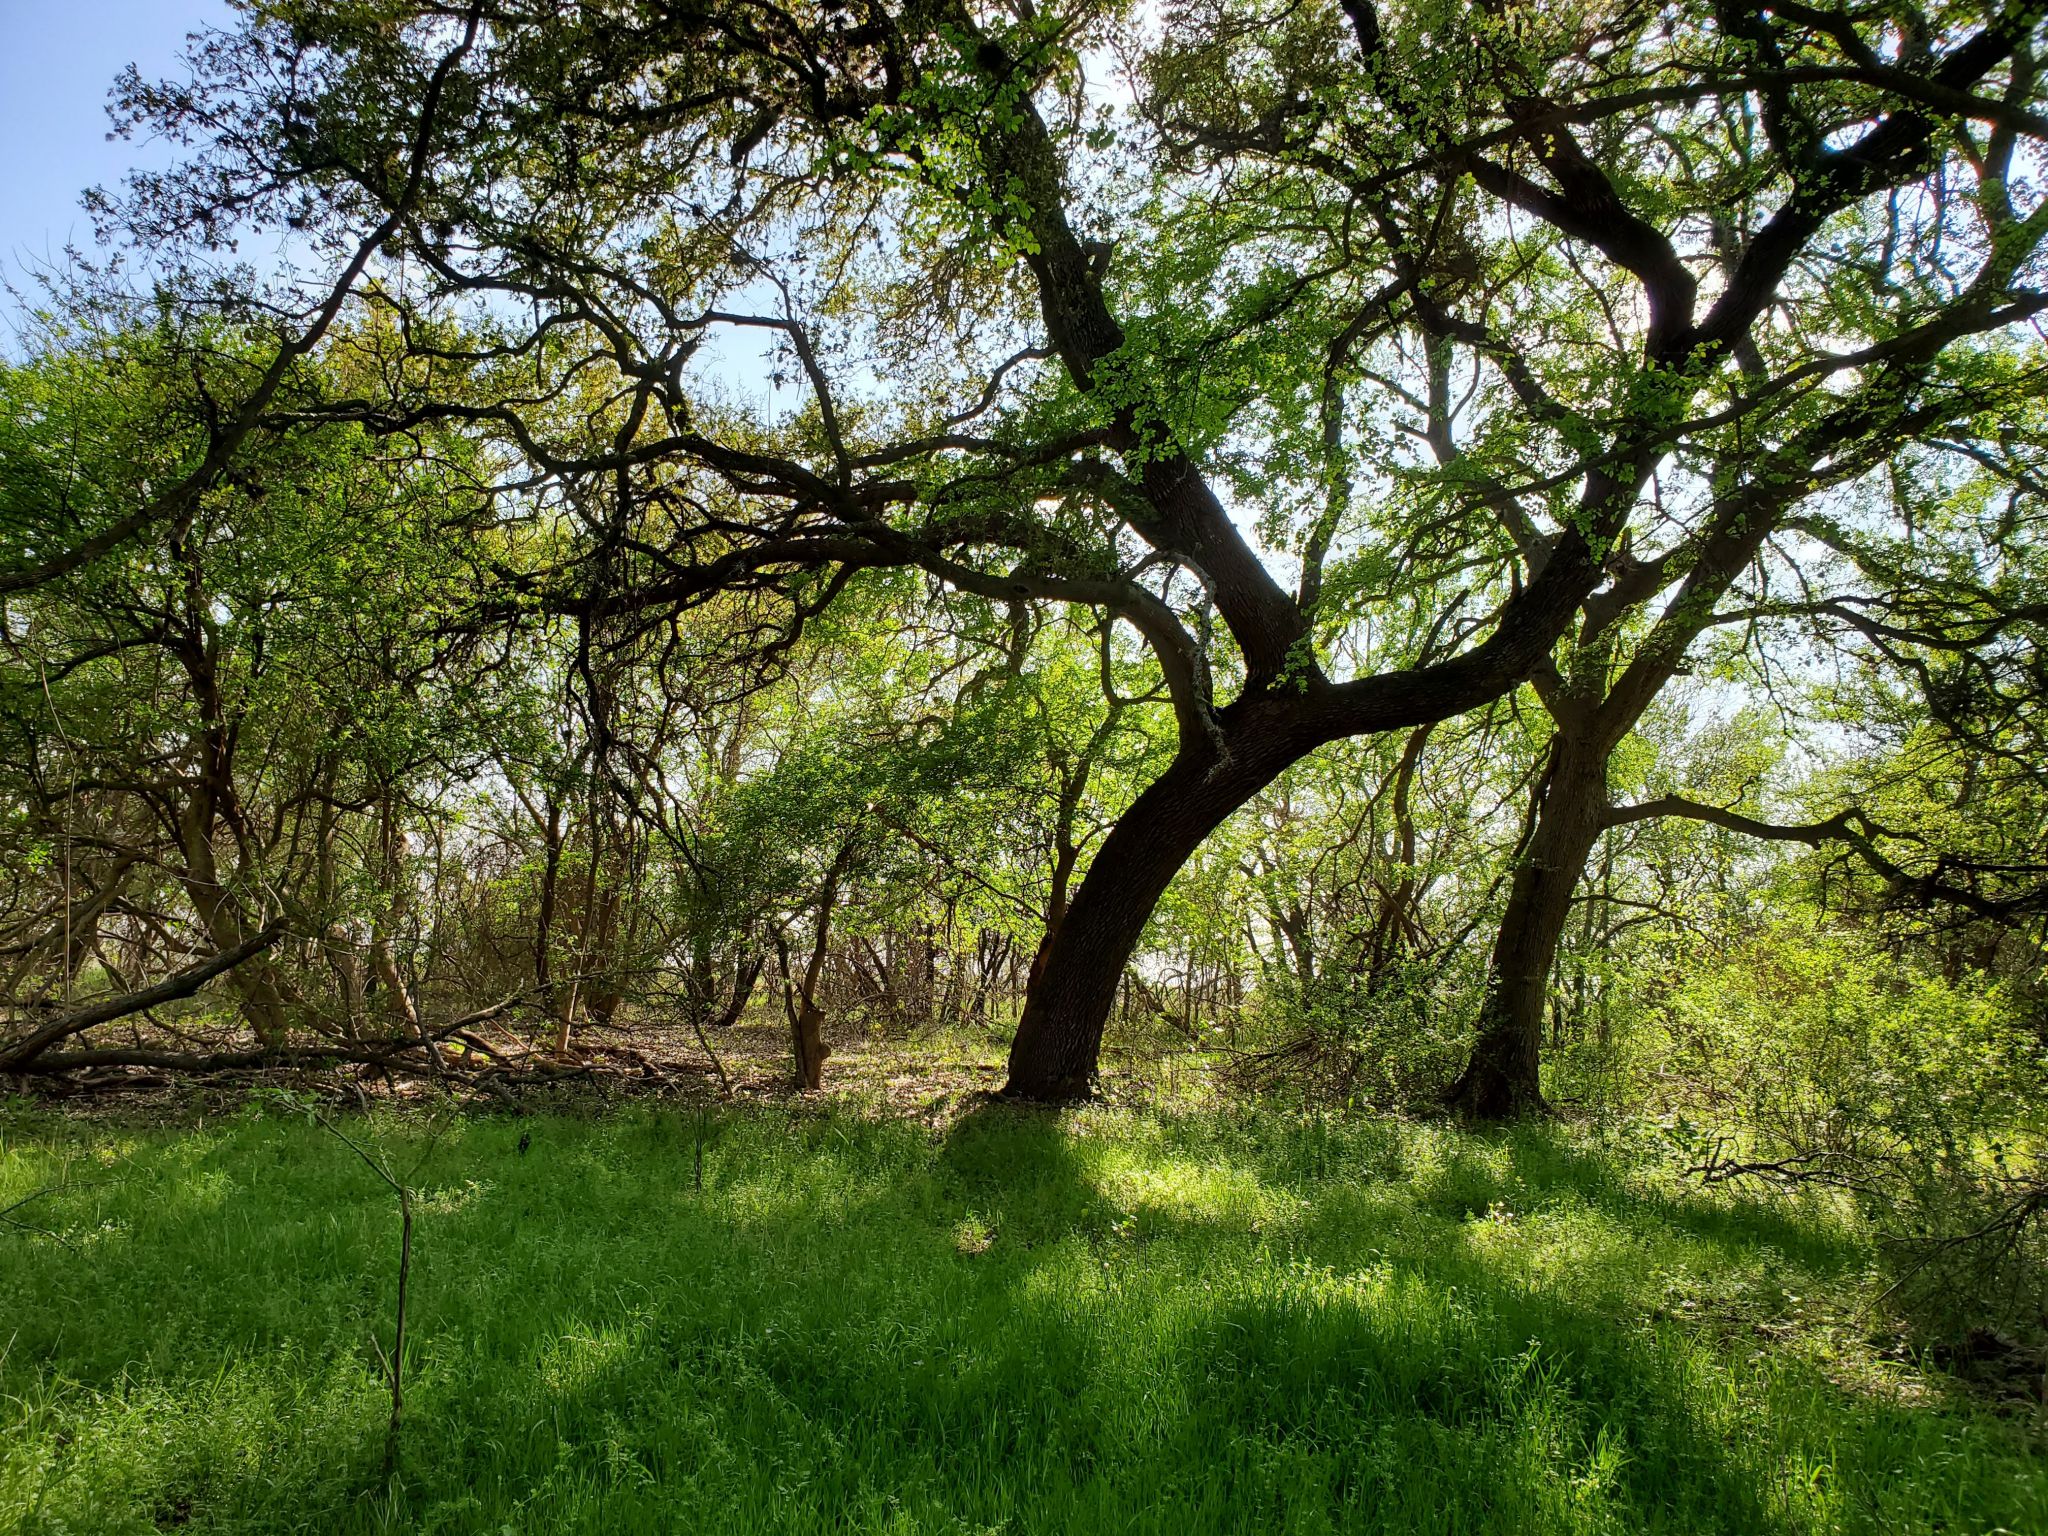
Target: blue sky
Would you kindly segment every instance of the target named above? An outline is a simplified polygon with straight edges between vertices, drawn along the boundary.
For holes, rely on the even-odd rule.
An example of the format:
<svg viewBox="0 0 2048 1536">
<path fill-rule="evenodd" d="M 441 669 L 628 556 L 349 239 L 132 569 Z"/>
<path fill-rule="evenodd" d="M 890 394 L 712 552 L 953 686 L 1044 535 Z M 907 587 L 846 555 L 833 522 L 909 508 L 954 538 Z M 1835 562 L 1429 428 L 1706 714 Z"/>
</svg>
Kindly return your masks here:
<svg viewBox="0 0 2048 1536">
<path fill-rule="evenodd" d="M 230 16 L 225 0 L 0 0 L 0 143 L 8 148 L 0 163 L 0 273 L 17 282 L 30 266 L 60 258 L 66 243 L 90 246 L 93 224 L 78 202 L 84 189 L 95 184 L 117 185 L 124 171 L 137 163 L 163 163 L 163 147 L 107 139 L 106 97 L 117 73 L 131 61 L 155 76 L 176 73 L 185 34 Z"/>
<path fill-rule="evenodd" d="M 0 0 L 0 156 L 0 283 L 14 285 L 33 303 L 33 271 L 60 263 L 67 243 L 90 249 L 94 228 L 79 199 L 93 185 L 116 186 L 131 167 L 166 165 L 172 157 L 168 145 L 108 139 L 107 99 L 116 75 L 132 61 L 148 76 L 182 76 L 181 54 L 187 34 L 234 18 L 226 0 Z M 720 360 L 748 389 L 767 397 L 766 344 L 752 334 L 716 336 L 704 363 Z M 4 352 L 14 303 L 0 291 L 0 352 Z"/>
</svg>

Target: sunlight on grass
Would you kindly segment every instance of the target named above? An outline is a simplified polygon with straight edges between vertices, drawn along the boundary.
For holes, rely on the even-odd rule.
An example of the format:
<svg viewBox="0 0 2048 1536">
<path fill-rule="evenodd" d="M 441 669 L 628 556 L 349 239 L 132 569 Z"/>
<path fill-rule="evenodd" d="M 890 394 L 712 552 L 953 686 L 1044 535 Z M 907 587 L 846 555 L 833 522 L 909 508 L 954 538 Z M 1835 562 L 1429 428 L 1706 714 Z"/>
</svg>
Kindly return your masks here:
<svg viewBox="0 0 2048 1536">
<path fill-rule="evenodd" d="M 1435 1127 L 1092 1109 L 1063 1119 L 980 1110 L 942 1129 L 845 1110 L 731 1112 L 711 1124 L 702 1194 L 692 1188 L 693 1121 L 660 1113 L 456 1123 L 420 1174 L 407 1425 L 399 1479 L 381 1483 L 383 1396 L 372 1338 L 387 1340 L 396 1233 L 391 1197 L 335 1142 L 303 1124 L 253 1116 L 200 1130 L 110 1133 L 38 1120 L 0 1144 L 4 1198 L 59 1185 L 31 1208 L 53 1236 L 0 1235 L 0 1531 L 943 1531 L 1836 1531 L 2048 1529 L 2038 1433 L 1880 1360 L 1843 1313 L 1871 1255 L 1839 1217 L 1744 1204 L 1671 1184 L 1654 1167 L 1557 1130 L 1478 1138 Z M 360 1131 L 405 1156 L 420 1128 L 381 1119 Z"/>
</svg>

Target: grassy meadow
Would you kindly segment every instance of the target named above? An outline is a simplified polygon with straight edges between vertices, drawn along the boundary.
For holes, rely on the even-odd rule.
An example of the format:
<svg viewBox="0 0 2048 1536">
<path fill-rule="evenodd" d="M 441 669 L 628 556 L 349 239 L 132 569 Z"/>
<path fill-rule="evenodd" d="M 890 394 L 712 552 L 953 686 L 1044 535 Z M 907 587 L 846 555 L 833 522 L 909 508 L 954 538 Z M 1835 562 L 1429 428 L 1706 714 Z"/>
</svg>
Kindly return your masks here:
<svg viewBox="0 0 2048 1536">
<path fill-rule="evenodd" d="M 1397 1123 L 1101 1107 L 1055 1116 L 984 1107 L 924 1119 L 842 1104 L 428 1120 L 380 1112 L 339 1126 L 402 1165 L 421 1153 L 400 1466 L 383 1476 L 387 1395 L 373 1338 L 388 1345 L 398 1230 L 393 1194 L 335 1137 L 304 1120 L 256 1109 L 172 1129 L 82 1123 L 15 1106 L 0 1123 L 0 1207 L 45 1189 L 0 1225 L 0 1532 L 826 1532 L 1952 1532 L 2048 1532 L 2048 1473 L 2039 1418 L 1995 1408 L 1883 1347 L 1888 1329 L 1867 1311 L 1873 1252 L 1837 1211 L 1688 1188 L 1636 1152 L 1557 1126 L 1486 1135 Z"/>
</svg>

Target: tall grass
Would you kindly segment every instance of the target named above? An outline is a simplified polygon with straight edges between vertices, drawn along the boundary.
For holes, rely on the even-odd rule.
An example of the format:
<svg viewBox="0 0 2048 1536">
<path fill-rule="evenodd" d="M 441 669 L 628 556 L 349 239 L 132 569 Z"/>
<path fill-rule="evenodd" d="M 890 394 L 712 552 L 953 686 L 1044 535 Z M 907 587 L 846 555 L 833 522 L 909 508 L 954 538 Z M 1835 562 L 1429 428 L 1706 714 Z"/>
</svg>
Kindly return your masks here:
<svg viewBox="0 0 2048 1536">
<path fill-rule="evenodd" d="M 2048 1483 L 2036 1434 L 1875 1357 L 1855 1310 L 1872 1253 L 1837 1214 L 1682 1189 L 1560 1130 L 1477 1138 L 1441 1129 L 1252 1115 L 1092 1110 L 1056 1117 L 980 1109 L 939 1129 L 846 1106 L 828 1111 L 732 1110 L 710 1121 L 701 1192 L 693 1183 L 695 1112 L 467 1120 L 446 1134 L 420 1177 L 404 1441 L 396 1478 L 381 1477 L 387 1399 L 371 1339 L 388 1337 L 397 1225 L 390 1194 L 346 1149 L 308 1124 L 258 1114 L 180 1131 L 89 1130 L 17 1114 L 0 1147 L 0 1204 L 59 1185 L 16 1215 L 53 1235 L 0 1227 L 0 1532 L 275 1531 L 580 1532 L 1585 1531 L 2048 1531 Z M 394 1117 L 350 1129 L 399 1154 L 423 1129 Z"/>
</svg>

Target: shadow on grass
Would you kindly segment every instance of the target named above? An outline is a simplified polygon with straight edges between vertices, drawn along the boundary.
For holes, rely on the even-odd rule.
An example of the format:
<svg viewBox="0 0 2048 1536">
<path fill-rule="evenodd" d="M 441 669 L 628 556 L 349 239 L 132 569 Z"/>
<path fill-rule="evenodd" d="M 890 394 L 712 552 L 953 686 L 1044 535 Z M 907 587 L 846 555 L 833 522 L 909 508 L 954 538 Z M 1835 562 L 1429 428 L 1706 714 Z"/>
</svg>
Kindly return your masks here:
<svg viewBox="0 0 2048 1536">
<path fill-rule="evenodd" d="M 1709 1241 L 1749 1246 L 1767 1246 L 1800 1263 L 1822 1269 L 1845 1269 L 1867 1258 L 1865 1246 L 1836 1222 L 1820 1222 L 1787 1201 L 1738 1190 L 1678 1189 L 1643 1182 L 1616 1159 L 1573 1145 L 1564 1127 L 1530 1126 L 1503 1133 L 1518 1179 L 1539 1193 L 1568 1192 L 1617 1217 L 1652 1221 Z"/>
<path fill-rule="evenodd" d="M 1613 1310 L 1656 1264 L 1633 1234 L 1662 1224 L 1737 1257 L 1761 1246 L 1834 1262 L 1834 1249 L 1642 1193 L 1599 1160 L 1543 1138 L 1426 1140 L 1418 1162 L 1380 1130 L 1047 1113 L 987 1103 L 932 1138 L 920 1126 L 837 1115 L 736 1114 L 713 1126 L 702 1193 L 694 1189 L 692 1116 L 462 1126 L 429 1169 L 415 1272 L 414 1373 L 401 1486 L 375 1493 L 381 1401 L 364 1342 L 389 1305 L 389 1206 L 335 1146 L 274 1124 L 150 1144 L 157 1178 L 143 1196 L 65 1215 L 108 1227 L 77 1266 L 50 1254 L 0 1270 L 6 1300 L 69 1304 L 73 1323 L 35 1326 L 0 1383 L 10 1393 L 32 1361 L 86 1385 L 25 1426 L 57 1476 L 35 1484 L 44 1509 L 89 1488 L 102 1530 L 143 1529 L 170 1510 L 191 1529 L 316 1529 L 651 1530 L 1775 1530 L 2037 1523 L 2042 1498 L 1989 1428 L 1933 1410 L 1851 1398 L 1794 1364 L 1726 1360 L 1680 1333 Z M 1492 1211 L 1547 1202 L 1560 1211 L 1545 1268 Z M 1597 1254 L 1567 1220 L 1581 1206 L 1600 1214 Z M 1579 1242 L 1612 1283 L 1573 1285 Z M 1931 1445 L 1949 1458 L 1918 1485 L 1913 1460 Z"/>
</svg>

